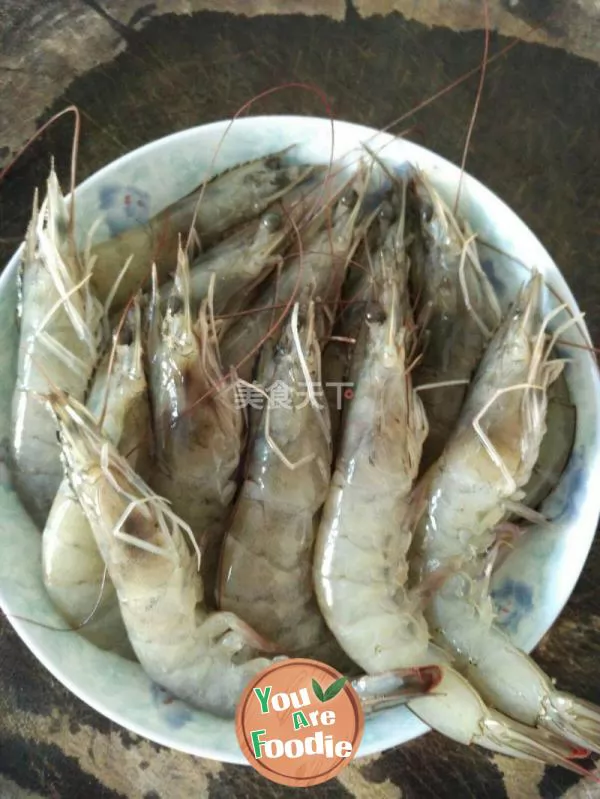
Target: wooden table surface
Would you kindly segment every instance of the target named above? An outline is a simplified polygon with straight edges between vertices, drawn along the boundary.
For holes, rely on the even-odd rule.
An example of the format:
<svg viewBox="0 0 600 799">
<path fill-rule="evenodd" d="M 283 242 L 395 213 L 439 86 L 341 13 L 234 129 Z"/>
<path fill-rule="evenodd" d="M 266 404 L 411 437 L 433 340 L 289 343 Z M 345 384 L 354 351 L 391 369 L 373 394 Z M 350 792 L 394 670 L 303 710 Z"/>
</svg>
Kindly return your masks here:
<svg viewBox="0 0 600 799">
<path fill-rule="evenodd" d="M 84 117 L 78 171 L 80 180 L 124 152 L 172 131 L 232 115 L 250 97 L 274 85 L 293 80 L 317 84 L 328 94 L 336 117 L 376 126 L 387 124 L 480 62 L 483 46 L 482 5 L 474 0 L 440 3 L 363 0 L 352 5 L 341 0 L 263 0 L 132 2 L 0 0 L 0 160 L 6 161 L 40 123 L 68 103 L 77 103 Z M 597 3 L 585 0 L 562 3 L 490 1 L 490 19 L 500 32 L 527 38 L 489 68 L 467 168 L 512 206 L 540 237 L 566 275 L 584 311 L 594 339 L 600 342 L 600 197 L 599 193 L 600 43 Z M 39 797 L 80 799 L 295 796 L 303 793 L 269 784 L 250 769 L 197 759 L 162 748 L 129 733 L 92 711 L 53 679 L 22 644 L 4 618 L 0 620 L 0 799 Z M 563 771 L 464 748 L 433 734 L 349 767 L 336 780 L 311 790 L 314 797 L 441 798 L 600 797 L 600 786 Z M 600 704 L 600 590 L 600 547 L 595 545 L 567 609 L 536 651 L 536 659 L 565 688 Z M 65 119 L 33 146 L 0 186 L 0 256 L 3 263 L 22 238 L 34 186 L 42 186 L 51 152 L 66 184 L 72 121 Z M 478 83 L 475 77 L 403 123 L 400 128 L 451 160 L 459 161 Z M 326 114 L 320 102 L 311 93 L 289 89 L 255 105 L 254 113 Z M 510 40 L 493 32 L 490 50 L 497 51 Z"/>
</svg>

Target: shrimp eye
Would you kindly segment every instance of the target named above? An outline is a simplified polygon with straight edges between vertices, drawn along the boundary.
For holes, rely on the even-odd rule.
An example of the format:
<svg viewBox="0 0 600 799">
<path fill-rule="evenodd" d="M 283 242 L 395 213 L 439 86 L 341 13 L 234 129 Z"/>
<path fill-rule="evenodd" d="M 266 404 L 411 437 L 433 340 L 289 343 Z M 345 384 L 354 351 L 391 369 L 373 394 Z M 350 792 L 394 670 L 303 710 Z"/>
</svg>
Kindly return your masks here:
<svg viewBox="0 0 600 799">
<path fill-rule="evenodd" d="M 365 315 L 366 313 L 366 319 L 369 323 L 382 324 L 386 321 L 387 315 L 384 309 L 378 302 L 370 301 L 367 305 Z"/>
<path fill-rule="evenodd" d="M 277 231 L 281 227 L 282 223 L 282 219 L 280 214 L 276 212 L 269 212 L 264 215 L 261 221 L 262 225 L 267 231 L 272 233 Z"/>
<path fill-rule="evenodd" d="M 354 188 L 350 188 L 345 191 L 341 197 L 340 202 L 344 205 L 349 207 L 353 207 L 357 203 L 358 199 L 358 193 Z"/>
<path fill-rule="evenodd" d="M 129 324 L 125 324 L 120 332 L 119 339 L 119 344 L 126 346 L 130 346 L 133 342 L 134 337 L 132 328 Z"/>
<path fill-rule="evenodd" d="M 280 156 L 273 155 L 266 158 L 264 164 L 267 169 L 277 170 L 281 168 L 282 164 Z"/>
<path fill-rule="evenodd" d="M 276 189 L 283 189 L 287 188 L 290 182 L 289 176 L 286 170 L 280 170 L 275 172 L 271 179 L 272 183 Z"/>
<path fill-rule="evenodd" d="M 182 298 L 177 295 L 171 295 L 168 299 L 166 308 L 167 312 L 173 315 L 180 313 L 183 309 L 183 302 Z"/>
<path fill-rule="evenodd" d="M 383 221 L 387 221 L 391 222 L 394 221 L 396 214 L 394 209 L 392 205 L 389 201 L 384 201 L 382 204 L 378 214 L 379 218 Z"/>
<path fill-rule="evenodd" d="M 426 223 L 430 223 L 432 221 L 434 212 L 433 205 L 429 203 L 425 203 L 422 210 L 422 215 L 423 219 Z"/>
</svg>

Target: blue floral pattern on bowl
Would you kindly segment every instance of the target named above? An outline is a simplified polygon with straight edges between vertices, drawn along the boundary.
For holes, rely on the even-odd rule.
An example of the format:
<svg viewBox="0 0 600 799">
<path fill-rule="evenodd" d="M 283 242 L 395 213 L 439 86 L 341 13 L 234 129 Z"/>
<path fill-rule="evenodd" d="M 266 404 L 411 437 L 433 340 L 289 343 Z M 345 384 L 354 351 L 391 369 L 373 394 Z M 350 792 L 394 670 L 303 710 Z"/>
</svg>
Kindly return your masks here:
<svg viewBox="0 0 600 799">
<path fill-rule="evenodd" d="M 524 616 L 531 612 L 533 608 L 533 595 L 531 586 L 523 582 L 507 579 L 501 586 L 492 590 L 491 594 L 497 614 L 497 622 L 507 633 L 516 633 L 520 623 Z"/>
<path fill-rule="evenodd" d="M 151 216 L 151 198 L 149 193 L 135 186 L 112 183 L 102 186 L 98 193 L 100 211 L 104 211 L 104 221 L 110 232 L 110 236 L 115 236 L 131 227 L 145 224 Z"/>
</svg>

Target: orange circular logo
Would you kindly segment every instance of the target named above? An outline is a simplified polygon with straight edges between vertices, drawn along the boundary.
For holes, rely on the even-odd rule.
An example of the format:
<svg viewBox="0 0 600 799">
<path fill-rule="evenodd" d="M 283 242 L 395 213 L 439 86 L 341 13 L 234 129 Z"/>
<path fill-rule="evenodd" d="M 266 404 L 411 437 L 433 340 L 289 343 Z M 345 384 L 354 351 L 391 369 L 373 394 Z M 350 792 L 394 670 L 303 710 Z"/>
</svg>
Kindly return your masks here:
<svg viewBox="0 0 600 799">
<path fill-rule="evenodd" d="M 364 730 L 364 717 L 359 698 L 346 678 L 328 665 L 308 659 L 289 659 L 270 666 L 254 678 L 247 686 L 238 705 L 236 716 L 236 732 L 241 749 L 251 765 L 264 776 L 274 782 L 293 787 L 308 787 L 328 781 L 338 774 L 356 755 Z"/>
</svg>

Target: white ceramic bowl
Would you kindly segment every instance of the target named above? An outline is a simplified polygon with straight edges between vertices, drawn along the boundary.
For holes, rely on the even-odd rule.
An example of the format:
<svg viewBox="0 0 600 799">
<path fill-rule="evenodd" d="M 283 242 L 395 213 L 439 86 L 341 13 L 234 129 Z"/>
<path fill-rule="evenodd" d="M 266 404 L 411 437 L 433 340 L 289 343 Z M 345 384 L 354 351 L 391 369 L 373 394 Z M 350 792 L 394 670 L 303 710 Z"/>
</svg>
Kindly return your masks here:
<svg viewBox="0 0 600 799">
<path fill-rule="evenodd" d="M 166 695 L 148 679 L 139 666 L 96 648 L 77 634 L 58 633 L 16 618 L 24 617 L 58 627 L 65 625 L 52 606 L 41 582 L 41 536 L 25 513 L 4 472 L 0 474 L 0 604 L 22 640 L 57 679 L 90 706 L 126 728 L 159 743 L 192 754 L 234 763 L 246 763 L 237 743 L 233 722 L 215 718 L 177 701 L 165 703 Z M 494 591 L 501 608 L 500 621 L 518 645 L 530 651 L 556 619 L 576 583 L 593 539 L 600 510 L 600 493 L 592 480 L 600 466 L 600 387 L 594 359 L 584 350 L 570 349 L 566 375 L 578 413 L 573 453 L 556 489 L 545 501 L 541 511 L 553 521 L 545 529 L 524 537 L 496 575 Z M 98 235 L 102 238 L 149 217 L 202 182 L 210 168 L 213 172 L 297 143 L 294 158 L 302 162 L 327 163 L 331 153 L 331 121 L 304 117 L 266 117 L 237 120 L 230 129 L 213 164 L 213 156 L 228 123 L 222 122 L 179 132 L 138 149 L 99 171 L 77 189 L 78 232 L 86 231 L 99 216 L 103 218 Z M 550 287 L 577 313 L 576 302 L 554 262 L 532 232 L 500 199 L 474 179 L 466 175 L 461 194 L 461 210 L 481 237 L 506 255 L 482 246 L 482 261 L 505 306 L 528 275 L 527 266 L 542 270 Z M 357 125 L 336 121 L 333 154 L 336 158 L 357 149 L 367 139 L 375 151 L 383 145 L 387 163 L 399 166 L 408 160 L 426 170 L 437 189 L 451 201 L 456 191 L 460 169 L 426 149 Z M 10 405 L 16 371 L 17 332 L 15 322 L 17 255 L 0 277 L 0 439 L 6 442 L 10 435 Z M 406 709 L 390 709 L 368 720 L 359 754 L 364 756 L 405 742 L 428 730 Z M 587 332 L 572 328 L 569 339 L 587 344 Z M 548 291 L 545 306 L 552 308 L 556 302 Z"/>
</svg>

